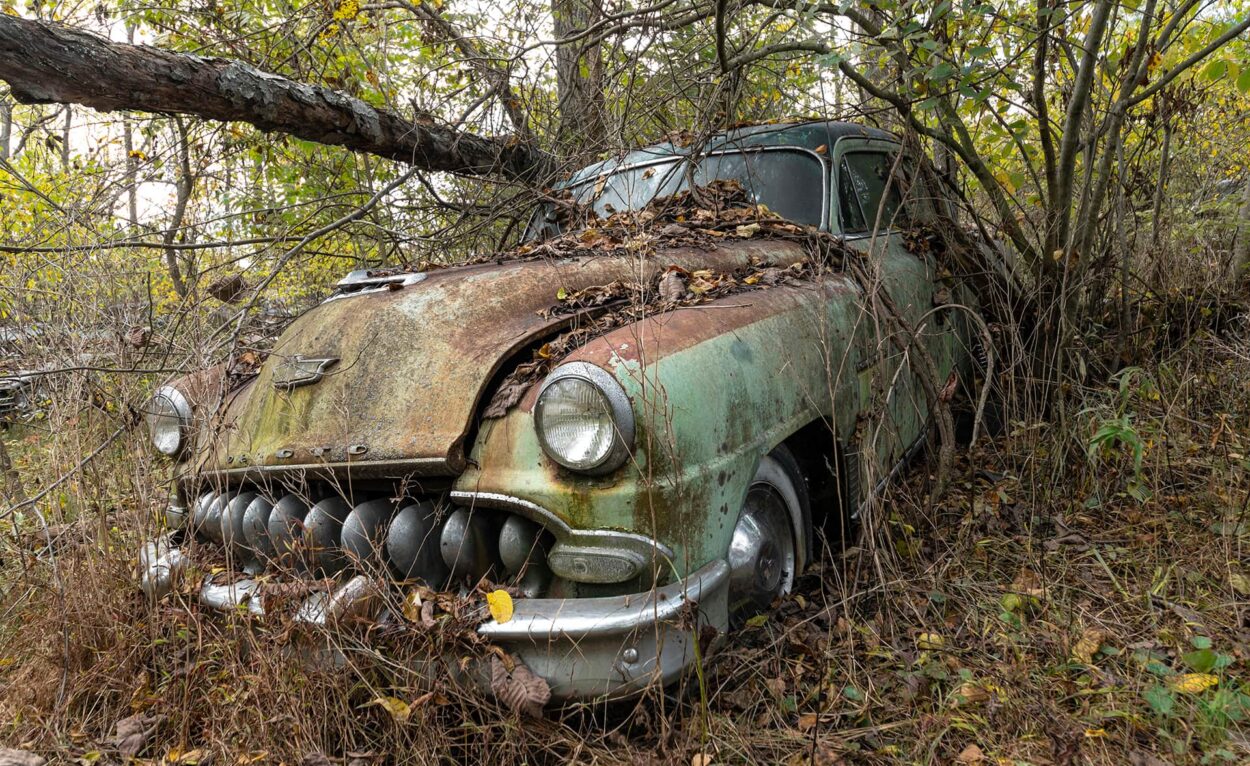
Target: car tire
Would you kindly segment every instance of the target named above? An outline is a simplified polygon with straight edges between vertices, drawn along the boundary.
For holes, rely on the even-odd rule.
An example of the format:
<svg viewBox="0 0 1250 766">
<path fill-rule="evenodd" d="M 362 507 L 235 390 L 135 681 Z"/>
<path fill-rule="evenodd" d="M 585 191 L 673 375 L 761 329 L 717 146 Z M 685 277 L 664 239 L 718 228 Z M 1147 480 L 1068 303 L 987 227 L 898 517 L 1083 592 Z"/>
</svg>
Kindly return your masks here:
<svg viewBox="0 0 1250 766">
<path fill-rule="evenodd" d="M 810 534 L 810 513 L 805 482 L 797 463 L 787 448 L 782 445 L 761 459 L 743 502 L 726 557 L 730 566 L 728 601 L 731 625 L 739 625 L 749 617 L 766 609 L 777 598 L 789 593 L 806 563 L 807 540 Z"/>
</svg>

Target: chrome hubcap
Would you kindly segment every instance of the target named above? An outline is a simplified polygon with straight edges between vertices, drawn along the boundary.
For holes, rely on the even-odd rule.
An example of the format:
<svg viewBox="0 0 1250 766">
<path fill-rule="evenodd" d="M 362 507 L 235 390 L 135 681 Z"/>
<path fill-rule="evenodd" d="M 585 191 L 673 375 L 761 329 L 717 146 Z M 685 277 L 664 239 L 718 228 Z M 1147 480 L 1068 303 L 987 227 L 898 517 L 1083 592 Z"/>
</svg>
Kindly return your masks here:
<svg viewBox="0 0 1250 766">
<path fill-rule="evenodd" d="M 769 484 L 758 484 L 751 487 L 731 540 L 728 556 L 730 568 L 730 609 L 733 616 L 741 618 L 767 608 L 775 598 L 788 592 L 793 584 L 795 565 L 795 549 L 794 536 L 787 507 L 779 492 Z"/>
</svg>

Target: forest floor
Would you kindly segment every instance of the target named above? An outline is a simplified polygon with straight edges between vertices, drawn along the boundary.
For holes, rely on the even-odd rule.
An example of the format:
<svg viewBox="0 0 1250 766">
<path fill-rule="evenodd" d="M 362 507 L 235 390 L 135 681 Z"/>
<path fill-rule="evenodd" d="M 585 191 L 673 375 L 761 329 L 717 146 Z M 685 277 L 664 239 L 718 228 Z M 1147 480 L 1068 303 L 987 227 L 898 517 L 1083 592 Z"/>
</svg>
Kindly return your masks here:
<svg viewBox="0 0 1250 766">
<path fill-rule="evenodd" d="M 487 698 L 419 681 L 386 655 L 361 645 L 346 667 L 319 671 L 291 658 L 289 633 L 166 603 L 151 608 L 134 585 L 135 551 L 160 497 L 134 480 L 133 449 L 105 451 L 88 475 L 96 484 L 84 500 L 63 494 L 48 513 L 94 519 L 89 529 L 59 546 L 56 557 L 34 557 L 20 534 L 5 535 L 0 593 L 0 743 L 63 763 L 117 763 L 126 752 L 142 763 L 192 764 L 548 763 L 1035 764 L 1250 763 L 1250 341 L 1203 337 L 1145 369 L 1127 369 L 1107 383 L 1073 395 L 1080 405 L 1058 422 L 1013 422 L 1006 434 L 959 455 L 953 486 L 935 508 L 924 509 L 930 466 L 922 461 L 890 495 L 876 534 L 826 557 L 774 611 L 743 629 L 685 688 L 631 702 L 548 711 L 544 719 L 518 718 Z M 55 475 L 42 432 L 29 430 L 4 434 L 23 478 Z"/>
</svg>

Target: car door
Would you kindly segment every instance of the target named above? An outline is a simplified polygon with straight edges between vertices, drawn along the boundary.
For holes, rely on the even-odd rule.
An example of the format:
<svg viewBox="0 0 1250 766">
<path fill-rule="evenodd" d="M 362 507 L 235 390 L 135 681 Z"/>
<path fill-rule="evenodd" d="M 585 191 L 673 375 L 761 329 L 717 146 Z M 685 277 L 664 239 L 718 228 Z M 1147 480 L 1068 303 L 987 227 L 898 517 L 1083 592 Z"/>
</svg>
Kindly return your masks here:
<svg viewBox="0 0 1250 766">
<path fill-rule="evenodd" d="M 935 268 L 930 258 L 909 252 L 902 235 L 915 218 L 924 216 L 923 204 L 911 197 L 908 169 L 897 144 L 880 140 L 844 139 L 836 144 L 832 158 L 834 190 L 830 225 L 835 234 L 841 235 L 848 246 L 862 253 L 869 280 L 866 289 L 884 289 L 910 328 L 926 327 L 926 335 L 934 331 L 927 313 L 933 307 Z M 861 413 L 883 411 L 884 417 L 866 419 L 859 432 L 859 452 L 866 455 L 875 454 L 882 470 L 870 478 L 882 482 L 924 436 L 928 419 L 927 401 L 915 373 L 919 364 L 910 338 L 900 336 L 866 309 L 871 302 L 865 299 L 856 330 Z"/>
</svg>

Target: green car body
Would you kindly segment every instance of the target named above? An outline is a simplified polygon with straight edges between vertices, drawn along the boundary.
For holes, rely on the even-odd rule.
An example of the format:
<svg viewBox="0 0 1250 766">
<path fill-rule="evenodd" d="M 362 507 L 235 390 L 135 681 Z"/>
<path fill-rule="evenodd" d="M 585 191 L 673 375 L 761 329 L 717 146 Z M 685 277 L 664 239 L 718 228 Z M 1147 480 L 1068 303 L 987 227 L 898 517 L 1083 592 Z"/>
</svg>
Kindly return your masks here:
<svg viewBox="0 0 1250 766">
<path fill-rule="evenodd" d="M 483 413 L 507 376 L 549 340 L 576 327 L 582 318 L 550 312 L 558 296 L 625 280 L 653 284 L 667 271 L 732 273 L 810 263 L 812 250 L 797 238 L 725 237 L 711 247 L 657 244 L 645 257 L 606 257 L 590 251 L 356 280 L 292 324 L 254 379 L 233 391 L 211 376 L 174 383 L 170 412 L 194 411 L 175 473 L 182 505 L 203 542 L 222 544 L 235 563 L 257 558 L 245 528 L 255 512 L 307 482 L 331 482 L 342 499 L 333 503 L 309 492 L 305 505 L 355 513 L 367 499 L 407 494 L 430 507 L 426 533 L 442 540 L 441 556 L 462 588 L 479 576 L 495 583 L 517 529 L 541 560 L 518 571 L 545 573 L 507 622 L 486 621 L 479 630 L 546 678 L 556 699 L 626 694 L 674 679 L 694 661 L 700 624 L 724 632 L 739 609 L 733 583 L 740 577 L 742 523 L 756 487 L 775 487 L 761 502 L 790 520 L 782 565 L 786 584 L 811 560 L 816 529 L 855 513 L 871 488 L 925 438 L 930 410 L 913 368 L 914 345 L 921 343 L 942 381 L 968 363 L 967 320 L 944 303 L 976 304 L 960 285 L 942 286 L 932 256 L 907 249 L 899 220 L 921 225 L 944 214 L 945 204 L 920 189 L 919 176 L 889 134 L 841 122 L 751 127 L 715 137 L 700 149 L 713 174 L 758 170 L 776 211 L 835 236 L 863 258 L 858 276 L 837 266 L 692 305 L 677 304 L 588 337 L 492 418 Z M 538 399 L 563 372 L 612 390 L 622 461 L 610 470 L 578 471 L 558 463 L 540 437 Z M 677 190 L 689 149 L 665 143 L 583 170 L 567 183 L 575 198 L 594 207 L 604 190 L 631 204 L 614 184 L 628 178 L 643 186 L 642 201 Z M 879 282 L 915 338 L 888 339 L 866 306 L 864 275 Z M 159 596 L 175 568 L 169 558 L 188 534 L 149 551 L 145 587 Z M 457 568 L 462 559 L 448 559 L 448 536 L 458 547 L 486 545 L 495 568 Z M 392 503 L 379 528 L 377 565 L 394 577 Z M 254 578 L 202 597 L 236 609 L 257 592 Z M 343 579 L 366 570 L 366 563 L 349 556 L 323 568 Z M 335 542 L 344 527 L 362 530 L 360 518 L 328 518 Z M 909 187 L 901 202 L 890 195 L 897 186 Z"/>
</svg>

